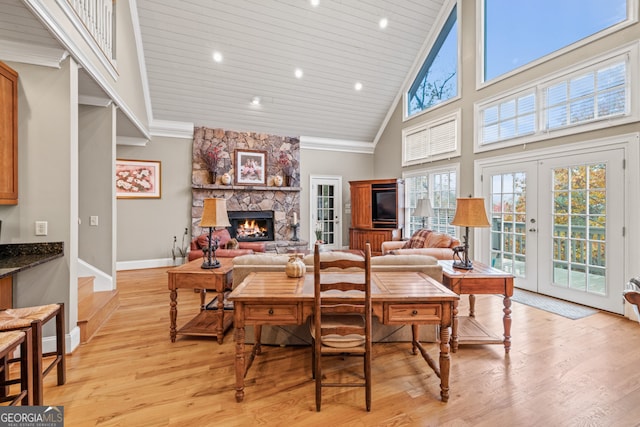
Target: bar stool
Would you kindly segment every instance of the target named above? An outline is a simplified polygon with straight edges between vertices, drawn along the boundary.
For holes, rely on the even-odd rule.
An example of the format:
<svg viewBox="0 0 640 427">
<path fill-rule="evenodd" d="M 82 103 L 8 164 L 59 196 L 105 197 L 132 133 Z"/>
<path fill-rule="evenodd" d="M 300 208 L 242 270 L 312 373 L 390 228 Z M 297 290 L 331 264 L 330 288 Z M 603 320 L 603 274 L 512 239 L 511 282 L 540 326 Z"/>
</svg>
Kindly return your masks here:
<svg viewBox="0 0 640 427">
<path fill-rule="evenodd" d="M 0 333 L 0 368 L 2 371 L 2 375 L 0 379 L 0 387 L 2 387 L 0 402 L 9 402 L 9 406 L 16 406 L 20 401 L 22 406 L 29 406 L 33 405 L 32 383 L 33 381 L 32 375 L 33 371 L 32 351 L 31 347 L 32 341 L 31 329 L 28 328 L 20 331 L 12 331 Z M 16 379 L 9 379 L 8 364 L 13 352 L 19 348 L 20 350 L 20 358 L 15 360 L 20 362 L 20 377 Z M 18 392 L 14 394 L 10 394 L 10 386 L 14 384 L 20 384 L 20 388 Z"/>
<path fill-rule="evenodd" d="M 53 368 L 57 366 L 57 385 L 63 385 L 66 381 L 66 365 L 64 323 L 64 303 L 38 306 L 0 310 L 0 331 L 9 331 L 30 328 L 32 336 L 33 386 L 33 405 L 43 405 L 43 379 Z M 42 342 L 42 326 L 55 317 L 56 319 L 56 351 L 43 353 Z M 55 359 L 43 370 L 43 358 L 55 355 Z"/>
</svg>

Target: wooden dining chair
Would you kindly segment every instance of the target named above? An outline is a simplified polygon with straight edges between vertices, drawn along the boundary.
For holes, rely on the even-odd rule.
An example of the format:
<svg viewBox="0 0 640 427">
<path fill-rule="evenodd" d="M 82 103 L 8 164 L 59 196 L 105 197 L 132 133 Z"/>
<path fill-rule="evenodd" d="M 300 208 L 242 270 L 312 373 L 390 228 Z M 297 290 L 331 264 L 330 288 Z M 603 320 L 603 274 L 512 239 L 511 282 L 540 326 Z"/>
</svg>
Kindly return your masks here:
<svg viewBox="0 0 640 427">
<path fill-rule="evenodd" d="M 316 406 L 317 411 L 321 410 L 322 387 L 365 387 L 366 410 L 371 411 L 371 368 L 372 346 L 371 340 L 372 318 L 371 295 L 371 274 L 370 270 L 371 248 L 367 242 L 364 259 L 338 258 L 322 259 L 318 243 L 314 247 L 314 312 L 311 333 L 313 342 L 312 361 L 312 373 L 315 380 Z M 323 364 L 322 359 L 327 356 L 357 356 L 363 358 L 364 372 L 364 381 L 347 382 L 343 381 L 323 381 Z M 354 273 L 347 276 L 343 274 L 345 270 Z M 323 252 L 331 257 L 336 253 Z"/>
</svg>

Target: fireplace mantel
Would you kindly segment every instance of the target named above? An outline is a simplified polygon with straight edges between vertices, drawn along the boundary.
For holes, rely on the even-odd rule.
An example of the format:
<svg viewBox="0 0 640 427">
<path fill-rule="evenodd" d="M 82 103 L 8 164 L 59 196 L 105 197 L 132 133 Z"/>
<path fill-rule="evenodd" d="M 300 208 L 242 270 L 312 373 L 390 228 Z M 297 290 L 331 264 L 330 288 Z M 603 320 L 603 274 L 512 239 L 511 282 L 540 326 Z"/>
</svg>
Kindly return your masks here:
<svg viewBox="0 0 640 427">
<path fill-rule="evenodd" d="M 236 185 L 205 184 L 192 184 L 192 189 L 199 190 L 197 189 L 206 190 L 223 190 L 246 191 L 281 191 L 300 192 L 302 187 L 292 187 L 264 186 L 258 186 Z"/>
</svg>

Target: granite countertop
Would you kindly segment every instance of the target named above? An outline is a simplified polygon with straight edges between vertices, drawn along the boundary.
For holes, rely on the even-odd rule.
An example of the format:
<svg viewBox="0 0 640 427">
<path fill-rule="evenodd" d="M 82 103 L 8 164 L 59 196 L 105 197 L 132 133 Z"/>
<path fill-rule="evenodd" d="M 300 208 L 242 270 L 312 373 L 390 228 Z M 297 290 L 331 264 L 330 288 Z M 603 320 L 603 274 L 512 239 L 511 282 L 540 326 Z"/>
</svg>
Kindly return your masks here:
<svg viewBox="0 0 640 427">
<path fill-rule="evenodd" d="M 7 244 L 0 244 L 0 279 L 12 275 L 27 269 L 50 261 L 64 256 L 64 242 L 46 242 L 44 243 L 29 243 Z"/>
</svg>

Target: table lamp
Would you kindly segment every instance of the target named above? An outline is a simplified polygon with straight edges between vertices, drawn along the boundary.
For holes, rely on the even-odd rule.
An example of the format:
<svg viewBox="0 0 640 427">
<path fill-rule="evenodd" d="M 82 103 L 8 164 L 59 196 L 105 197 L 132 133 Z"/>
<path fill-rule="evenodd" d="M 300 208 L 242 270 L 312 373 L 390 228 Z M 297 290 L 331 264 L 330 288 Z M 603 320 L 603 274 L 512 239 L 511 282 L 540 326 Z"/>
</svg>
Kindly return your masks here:
<svg viewBox="0 0 640 427">
<path fill-rule="evenodd" d="M 453 225 L 465 227 L 465 234 L 462 248 L 458 250 L 454 250 L 454 257 L 457 255 L 459 259 L 453 263 L 453 267 L 456 268 L 469 270 L 473 269 L 472 261 L 468 257 L 468 247 L 469 227 L 489 227 L 490 225 L 486 213 L 483 198 L 470 198 L 457 198 L 457 202 L 455 215 L 451 223 Z M 459 252 L 463 252 L 461 257 Z"/>
<path fill-rule="evenodd" d="M 425 229 L 425 219 L 434 215 L 434 212 L 429 198 L 423 198 L 418 200 L 415 208 L 412 213 L 412 216 L 417 217 L 422 217 L 422 228 Z"/>
<path fill-rule="evenodd" d="M 210 269 L 219 268 L 221 264 L 216 258 L 215 252 L 218 248 L 219 238 L 212 239 L 213 230 L 217 227 L 228 227 L 231 225 L 229 221 L 226 206 L 226 199 L 222 198 L 212 198 L 203 200 L 203 209 L 200 227 L 209 227 L 208 246 L 207 254 L 201 267 L 203 269 Z"/>
</svg>

